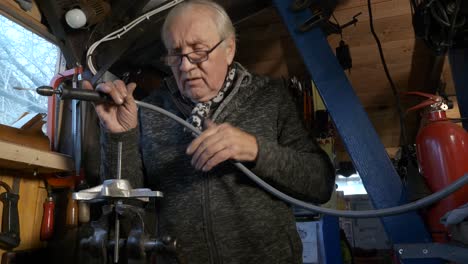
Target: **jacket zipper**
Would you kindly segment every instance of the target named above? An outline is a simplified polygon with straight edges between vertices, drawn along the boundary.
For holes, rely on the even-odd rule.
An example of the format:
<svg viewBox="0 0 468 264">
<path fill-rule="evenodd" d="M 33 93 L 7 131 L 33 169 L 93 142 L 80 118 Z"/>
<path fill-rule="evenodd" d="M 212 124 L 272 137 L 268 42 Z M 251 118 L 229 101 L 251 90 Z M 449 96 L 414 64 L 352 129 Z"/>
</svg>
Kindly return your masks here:
<svg viewBox="0 0 468 264">
<path fill-rule="evenodd" d="M 217 249 L 216 242 L 214 236 L 211 217 L 210 210 L 209 181 L 211 180 L 207 172 L 202 175 L 203 179 L 203 204 L 204 202 L 203 211 L 206 225 L 205 232 L 205 236 L 206 236 L 210 254 L 210 261 L 215 261 L 211 263 L 217 264 L 221 263 Z"/>
</svg>

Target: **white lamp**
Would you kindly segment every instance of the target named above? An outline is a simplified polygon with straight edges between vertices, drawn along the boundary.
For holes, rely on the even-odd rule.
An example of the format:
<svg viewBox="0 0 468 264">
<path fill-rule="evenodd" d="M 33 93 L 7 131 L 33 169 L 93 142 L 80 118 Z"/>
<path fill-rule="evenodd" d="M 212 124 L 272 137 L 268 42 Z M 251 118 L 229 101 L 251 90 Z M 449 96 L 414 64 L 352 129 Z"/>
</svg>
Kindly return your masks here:
<svg viewBox="0 0 468 264">
<path fill-rule="evenodd" d="M 82 27 L 86 24 L 87 20 L 85 13 L 82 10 L 78 8 L 75 8 L 68 11 L 67 12 L 65 16 L 65 19 L 68 25 L 72 28 L 77 29 Z"/>
</svg>

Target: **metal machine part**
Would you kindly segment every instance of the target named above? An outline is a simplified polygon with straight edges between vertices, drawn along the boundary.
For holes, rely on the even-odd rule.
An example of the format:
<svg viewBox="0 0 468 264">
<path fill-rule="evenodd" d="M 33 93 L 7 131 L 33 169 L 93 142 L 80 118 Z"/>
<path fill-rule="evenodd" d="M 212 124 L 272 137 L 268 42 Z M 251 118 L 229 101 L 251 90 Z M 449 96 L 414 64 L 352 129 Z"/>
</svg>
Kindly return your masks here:
<svg viewBox="0 0 468 264">
<path fill-rule="evenodd" d="M 87 249 L 93 257 L 101 259 L 103 263 L 107 263 L 107 251 L 113 251 L 113 262 L 118 264 L 121 249 L 126 248 L 126 257 L 134 259 L 146 259 L 146 252 L 152 252 L 160 250 L 175 252 L 176 241 L 171 239 L 152 239 L 145 233 L 144 224 L 144 216 L 145 212 L 142 208 L 123 203 L 126 200 L 137 199 L 148 202 L 150 197 L 159 198 L 164 197 L 161 192 L 145 188 L 133 189 L 129 181 L 121 178 L 122 156 L 122 142 L 118 142 L 117 171 L 116 179 L 105 180 L 101 185 L 73 193 L 72 199 L 82 201 L 89 201 L 107 200 L 111 203 L 102 207 L 103 214 L 99 220 L 91 223 L 93 230 L 92 236 L 81 240 L 80 244 L 83 249 Z M 120 234 L 121 218 L 133 218 L 130 232 L 127 239 L 121 238 Z M 113 238 L 107 235 L 111 229 L 109 222 L 110 215 L 114 215 L 114 223 Z"/>
<path fill-rule="evenodd" d="M 117 174 L 116 179 L 109 179 L 104 181 L 103 184 L 87 189 L 82 190 L 78 192 L 73 193 L 72 198 L 75 200 L 93 200 L 104 199 L 117 198 L 121 199 L 128 198 L 137 198 L 143 201 L 148 201 L 150 197 L 163 197 L 162 193 L 158 191 L 152 191 L 151 189 L 145 188 L 133 189 L 129 181 L 121 178 L 121 165 L 122 145 L 120 141 L 118 144 L 118 149 Z"/>
<path fill-rule="evenodd" d="M 398 252 L 400 259 L 423 259 L 438 258 L 450 261 L 456 263 L 468 263 L 468 252 L 467 248 L 453 245 L 437 243 L 420 243 L 418 244 L 395 244 L 394 247 L 395 251 Z"/>
<path fill-rule="evenodd" d="M 451 48 L 466 48 L 468 44 L 467 38 L 464 36 L 468 27 L 468 4 L 466 1 L 458 0 L 453 0 L 449 1 L 443 0 L 412 0 L 410 2 L 414 11 L 412 21 L 413 19 L 413 25 L 416 36 L 424 40 L 427 46 L 437 55 L 443 55 Z"/>
<path fill-rule="evenodd" d="M 103 206 L 103 213 L 100 219 L 91 223 L 92 235 L 80 241 L 80 247 L 95 259 L 99 259 L 101 263 L 107 263 L 109 255 L 113 254 L 115 263 L 115 254 L 123 250 L 126 257 L 129 261 L 138 262 L 147 259 L 148 255 L 154 252 L 159 253 L 175 253 L 177 250 L 177 243 L 175 239 L 168 236 L 164 236 L 160 238 L 152 238 L 145 232 L 144 211 L 142 208 L 126 204 L 119 203 L 114 205 L 107 205 Z M 126 239 L 118 237 L 116 230 L 111 232 L 109 217 L 115 212 L 121 219 L 131 219 L 132 225 L 132 229 L 130 230 Z"/>
<path fill-rule="evenodd" d="M 148 201 L 150 197 L 155 197 L 159 198 L 163 197 L 162 192 L 158 191 L 152 191 L 151 189 L 145 188 L 132 189 L 132 188 L 128 180 L 122 179 L 119 180 L 115 179 L 110 179 L 104 181 L 101 185 L 86 189 L 73 193 L 72 197 L 74 200 L 85 201 L 100 200 L 104 199 L 117 198 L 123 199 L 127 198 L 131 199 L 131 198 L 135 199 L 136 198 L 143 201 Z"/>
<path fill-rule="evenodd" d="M 145 231 L 145 227 L 143 217 L 144 211 L 140 208 L 123 204 L 118 204 L 115 208 L 116 212 L 120 215 L 127 218 L 131 217 L 136 220 L 132 222 L 132 227 L 125 242 L 126 242 L 126 251 L 128 259 L 146 259 L 147 253 L 154 252 L 162 252 L 175 253 L 177 250 L 177 243 L 175 239 L 168 236 L 164 236 L 160 238 L 150 238 Z"/>
</svg>

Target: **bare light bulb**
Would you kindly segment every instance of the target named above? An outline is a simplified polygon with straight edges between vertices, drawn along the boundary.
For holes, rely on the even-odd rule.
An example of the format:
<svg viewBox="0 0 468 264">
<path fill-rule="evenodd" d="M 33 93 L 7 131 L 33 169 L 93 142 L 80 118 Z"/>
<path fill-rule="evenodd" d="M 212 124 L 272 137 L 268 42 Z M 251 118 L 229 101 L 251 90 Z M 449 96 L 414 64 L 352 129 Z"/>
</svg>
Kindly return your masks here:
<svg viewBox="0 0 468 264">
<path fill-rule="evenodd" d="M 67 12 L 65 16 L 65 19 L 68 25 L 72 28 L 77 29 L 82 27 L 86 24 L 87 20 L 85 13 L 80 9 L 79 8 L 75 8 L 68 11 Z"/>
</svg>

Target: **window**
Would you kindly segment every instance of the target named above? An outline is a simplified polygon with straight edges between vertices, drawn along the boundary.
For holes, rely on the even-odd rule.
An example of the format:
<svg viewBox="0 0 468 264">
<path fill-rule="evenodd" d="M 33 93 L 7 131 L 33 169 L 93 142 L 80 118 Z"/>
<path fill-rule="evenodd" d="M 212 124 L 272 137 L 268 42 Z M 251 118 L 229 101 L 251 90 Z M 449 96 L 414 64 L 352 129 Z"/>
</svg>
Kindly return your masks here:
<svg viewBox="0 0 468 264">
<path fill-rule="evenodd" d="M 13 87 L 30 88 L 34 88 L 44 85 L 49 85 L 52 78 L 57 72 L 61 61 L 60 51 L 58 47 L 14 22 L 0 15 L 0 124 L 11 125 L 25 113 L 47 113 L 47 97 L 40 96 L 33 90 L 17 90 Z"/>
<path fill-rule="evenodd" d="M 350 177 L 345 177 L 341 175 L 338 175 L 336 179 L 336 183 L 338 186 L 337 191 L 343 191 L 345 196 L 348 195 L 354 195 L 367 194 L 367 193 L 362 182 L 362 180 L 358 173 L 356 171 L 356 173 L 349 176 Z"/>
</svg>

